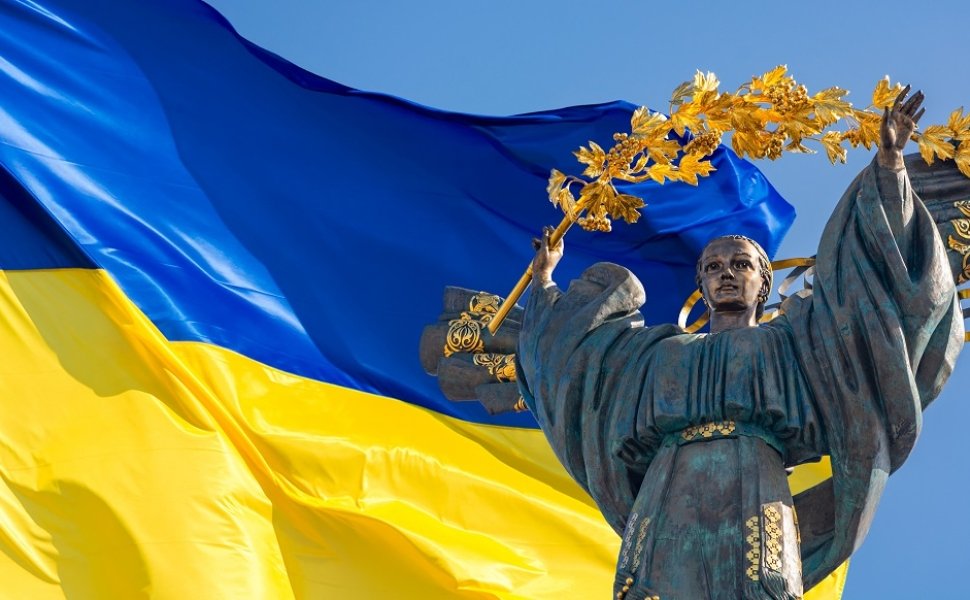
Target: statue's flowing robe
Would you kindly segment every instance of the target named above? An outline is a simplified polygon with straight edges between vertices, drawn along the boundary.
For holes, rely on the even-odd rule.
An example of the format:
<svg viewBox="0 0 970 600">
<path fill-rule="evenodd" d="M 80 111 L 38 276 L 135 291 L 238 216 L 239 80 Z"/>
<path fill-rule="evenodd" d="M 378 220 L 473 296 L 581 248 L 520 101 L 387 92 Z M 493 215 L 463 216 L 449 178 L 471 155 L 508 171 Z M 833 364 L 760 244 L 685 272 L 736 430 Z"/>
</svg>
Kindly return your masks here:
<svg viewBox="0 0 970 600">
<path fill-rule="evenodd" d="M 873 165 L 860 174 L 841 199 L 824 232 L 818 251 L 813 290 L 786 299 L 781 317 L 760 326 L 711 334 L 687 334 L 674 325 L 645 327 L 638 311 L 646 299 L 640 282 L 624 268 L 603 262 L 590 268 L 564 292 L 554 286 L 534 290 L 527 304 L 517 357 L 521 391 L 562 463 L 598 504 L 606 519 L 623 539 L 614 591 L 628 599 L 797 598 L 842 563 L 864 539 L 888 475 L 905 461 L 920 430 L 922 409 L 938 394 L 963 343 L 963 323 L 945 250 L 933 219 L 911 189 L 905 171 L 897 173 Z M 792 499 L 786 484 L 784 468 L 830 455 L 832 480 Z M 913 219 L 905 234 L 886 217 L 904 201 L 913 202 Z"/>
</svg>

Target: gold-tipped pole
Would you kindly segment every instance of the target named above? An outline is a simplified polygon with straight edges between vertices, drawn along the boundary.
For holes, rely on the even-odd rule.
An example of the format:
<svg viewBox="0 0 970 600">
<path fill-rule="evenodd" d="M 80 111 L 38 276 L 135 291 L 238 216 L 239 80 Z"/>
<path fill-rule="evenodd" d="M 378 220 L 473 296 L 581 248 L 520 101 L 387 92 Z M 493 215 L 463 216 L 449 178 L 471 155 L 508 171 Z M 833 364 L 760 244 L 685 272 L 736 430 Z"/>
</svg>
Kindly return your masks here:
<svg viewBox="0 0 970 600">
<path fill-rule="evenodd" d="M 493 335 L 495 334 L 508 314 L 531 283 L 533 274 L 531 262 L 530 264 L 514 287 L 507 296 L 505 300 L 487 326 L 488 331 Z M 550 246 L 556 246 L 576 220 L 567 214 L 550 236 Z M 580 211 L 576 211 L 575 217 L 578 218 Z"/>
</svg>

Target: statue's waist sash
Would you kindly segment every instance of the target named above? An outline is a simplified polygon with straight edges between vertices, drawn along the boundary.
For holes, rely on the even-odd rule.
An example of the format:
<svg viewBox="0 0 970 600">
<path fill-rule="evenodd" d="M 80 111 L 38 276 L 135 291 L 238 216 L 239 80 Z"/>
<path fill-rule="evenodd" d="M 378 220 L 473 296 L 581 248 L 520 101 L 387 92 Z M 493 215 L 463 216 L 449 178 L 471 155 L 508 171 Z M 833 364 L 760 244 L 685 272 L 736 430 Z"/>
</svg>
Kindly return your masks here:
<svg viewBox="0 0 970 600">
<path fill-rule="evenodd" d="M 709 422 L 688 427 L 680 431 L 667 434 L 661 446 L 682 445 L 716 439 L 733 438 L 740 436 L 759 438 L 784 456 L 783 447 L 777 437 L 763 427 L 752 423 L 729 420 Z"/>
</svg>

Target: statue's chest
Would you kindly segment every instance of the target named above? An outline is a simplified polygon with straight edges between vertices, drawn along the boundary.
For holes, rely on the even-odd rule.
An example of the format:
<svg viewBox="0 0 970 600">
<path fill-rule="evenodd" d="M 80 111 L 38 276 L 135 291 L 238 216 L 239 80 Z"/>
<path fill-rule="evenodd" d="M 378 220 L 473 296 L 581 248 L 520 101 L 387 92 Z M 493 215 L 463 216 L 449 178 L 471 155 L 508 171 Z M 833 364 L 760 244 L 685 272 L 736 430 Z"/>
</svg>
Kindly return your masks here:
<svg viewBox="0 0 970 600">
<path fill-rule="evenodd" d="M 654 401 L 674 405 L 686 402 L 720 405 L 725 402 L 746 405 L 753 396 L 762 394 L 765 387 L 772 388 L 778 371 L 770 362 L 772 353 L 763 333 L 757 327 L 708 335 L 688 335 L 676 336 L 663 341 L 652 358 L 653 362 L 649 370 L 653 379 L 650 391 Z"/>
</svg>

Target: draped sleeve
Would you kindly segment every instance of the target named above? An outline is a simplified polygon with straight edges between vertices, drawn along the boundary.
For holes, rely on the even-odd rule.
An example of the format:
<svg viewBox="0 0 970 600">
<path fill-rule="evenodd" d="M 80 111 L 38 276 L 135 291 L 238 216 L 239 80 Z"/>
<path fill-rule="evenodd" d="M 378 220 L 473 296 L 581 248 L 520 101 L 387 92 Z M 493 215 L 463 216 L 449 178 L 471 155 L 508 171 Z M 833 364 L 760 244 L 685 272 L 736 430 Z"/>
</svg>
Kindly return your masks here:
<svg viewBox="0 0 970 600">
<path fill-rule="evenodd" d="M 523 398 L 535 416 L 560 461 L 571 475 L 594 499 L 607 521 L 618 533 L 622 531 L 643 477 L 647 462 L 640 454 L 640 463 L 626 461 L 619 441 L 634 437 L 639 385 L 645 379 L 649 357 L 660 340 L 682 332 L 677 326 L 667 325 L 645 328 L 639 310 L 646 297 L 641 284 L 628 270 L 610 263 L 599 263 L 589 268 L 563 292 L 554 286 L 532 292 L 525 311 L 517 356 L 518 379 Z"/>
<path fill-rule="evenodd" d="M 825 229 L 819 247 L 813 293 L 789 299 L 782 309 L 793 330 L 799 366 L 810 386 L 825 434 L 833 470 L 832 482 L 794 499 L 802 525 L 803 570 L 806 588 L 812 587 L 845 560 L 864 539 L 888 476 L 907 459 L 921 428 L 921 412 L 937 395 L 951 371 L 963 341 L 963 325 L 950 267 L 934 220 L 911 188 L 905 170 L 898 173 L 881 169 L 875 163 L 861 173 L 844 194 Z M 905 235 L 891 227 L 888 215 L 906 201 L 913 204 L 913 217 Z"/>
</svg>

